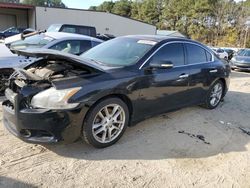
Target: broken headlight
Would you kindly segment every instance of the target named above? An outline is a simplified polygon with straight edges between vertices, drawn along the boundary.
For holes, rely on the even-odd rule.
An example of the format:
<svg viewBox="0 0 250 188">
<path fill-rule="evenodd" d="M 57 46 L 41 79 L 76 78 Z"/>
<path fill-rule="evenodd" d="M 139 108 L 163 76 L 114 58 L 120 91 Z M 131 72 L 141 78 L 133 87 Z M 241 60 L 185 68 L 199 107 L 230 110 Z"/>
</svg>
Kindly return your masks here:
<svg viewBox="0 0 250 188">
<path fill-rule="evenodd" d="M 68 100 L 81 89 L 81 87 L 73 88 L 68 89 L 58 90 L 53 87 L 52 87 L 35 95 L 32 99 L 31 101 L 31 105 L 36 108 L 56 109 L 71 109 L 76 107 L 80 104 L 78 103 L 68 103 Z"/>
</svg>

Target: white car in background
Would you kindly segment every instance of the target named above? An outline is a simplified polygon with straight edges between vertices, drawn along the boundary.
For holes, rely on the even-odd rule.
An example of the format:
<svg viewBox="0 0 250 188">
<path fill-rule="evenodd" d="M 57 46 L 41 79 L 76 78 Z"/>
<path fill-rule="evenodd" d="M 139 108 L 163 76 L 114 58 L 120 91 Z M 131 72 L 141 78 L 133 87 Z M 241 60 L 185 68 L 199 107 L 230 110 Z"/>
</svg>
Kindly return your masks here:
<svg viewBox="0 0 250 188">
<path fill-rule="evenodd" d="M 224 49 L 218 48 L 212 48 L 212 49 L 221 59 L 225 59 L 228 60 L 228 54 Z"/>
</svg>

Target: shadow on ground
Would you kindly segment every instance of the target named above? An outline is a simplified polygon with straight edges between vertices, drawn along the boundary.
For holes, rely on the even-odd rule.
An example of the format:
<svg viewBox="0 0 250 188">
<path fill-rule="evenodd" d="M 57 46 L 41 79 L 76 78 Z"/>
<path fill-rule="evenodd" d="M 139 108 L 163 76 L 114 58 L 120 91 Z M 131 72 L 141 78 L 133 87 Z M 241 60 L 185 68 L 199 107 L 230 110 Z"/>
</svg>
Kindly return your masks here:
<svg viewBox="0 0 250 188">
<path fill-rule="evenodd" d="M 22 182 L 19 181 L 14 179 L 1 176 L 0 177 L 0 187 L 3 188 L 37 188 L 37 186 L 35 186 Z"/>
<path fill-rule="evenodd" d="M 48 149 L 60 155 L 65 157 L 89 160 L 151 160 L 173 158 L 202 158 L 217 155 L 221 153 L 239 152 L 246 151 L 246 145 L 250 143 L 250 136 L 242 132 L 238 127 L 250 128 L 249 124 L 250 120 L 249 108 L 250 104 L 250 94 L 238 92 L 229 91 L 225 100 L 216 110 L 207 110 L 200 107 L 192 107 L 183 109 L 175 112 L 164 114 L 160 116 L 149 119 L 140 123 L 133 127 L 128 128 L 121 140 L 111 147 L 103 149 L 96 149 L 86 144 L 81 140 L 75 143 L 66 145 L 54 145 L 44 146 Z M 199 136 L 204 136 L 205 142 L 196 137 L 192 137 L 192 134 Z M 179 133 L 181 130 L 191 135 Z"/>
</svg>

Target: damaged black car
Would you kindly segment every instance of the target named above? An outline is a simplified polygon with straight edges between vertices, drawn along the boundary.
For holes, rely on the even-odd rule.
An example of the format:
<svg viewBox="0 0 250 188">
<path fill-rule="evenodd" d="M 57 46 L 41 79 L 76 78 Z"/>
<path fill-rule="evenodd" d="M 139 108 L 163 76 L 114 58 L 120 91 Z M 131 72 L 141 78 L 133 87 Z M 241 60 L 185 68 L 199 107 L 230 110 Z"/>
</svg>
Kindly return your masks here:
<svg viewBox="0 0 250 188">
<path fill-rule="evenodd" d="M 99 148 L 110 146 L 119 140 L 128 126 L 155 115 L 193 105 L 202 105 L 209 109 L 216 108 L 227 92 L 229 83 L 230 67 L 227 63 L 217 58 L 209 48 L 197 42 L 188 39 L 176 38 L 170 38 L 163 36 L 128 36 L 117 38 L 101 44 L 78 57 L 78 56 L 52 50 L 17 51 L 18 54 L 31 57 L 39 57 L 39 60 L 23 69 L 16 69 L 9 81 L 5 94 L 7 100 L 3 102 L 3 122 L 6 128 L 14 135 L 27 142 L 40 143 L 72 142 L 81 137 L 88 143 Z"/>
</svg>

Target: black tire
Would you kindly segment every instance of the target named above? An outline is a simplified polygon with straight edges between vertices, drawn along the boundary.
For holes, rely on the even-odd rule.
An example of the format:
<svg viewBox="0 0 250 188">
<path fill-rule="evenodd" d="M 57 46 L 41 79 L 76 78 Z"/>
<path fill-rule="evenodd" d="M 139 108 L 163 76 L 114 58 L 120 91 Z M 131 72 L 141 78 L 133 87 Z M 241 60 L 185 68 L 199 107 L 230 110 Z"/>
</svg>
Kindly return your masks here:
<svg viewBox="0 0 250 188">
<path fill-rule="evenodd" d="M 125 131 L 128 125 L 129 121 L 129 111 L 127 106 L 122 100 L 118 98 L 112 97 L 113 98 L 108 98 L 103 100 L 99 102 L 94 106 L 93 106 L 87 114 L 84 121 L 82 131 L 82 136 L 86 143 L 87 143 L 97 148 L 104 148 L 110 146 L 114 144 L 121 138 Z M 94 136 L 92 131 L 93 123 L 98 112 L 104 108 L 106 106 L 111 104 L 116 104 L 120 106 L 124 110 L 125 114 L 125 122 L 123 127 L 121 130 L 121 131 L 115 139 L 110 142 L 106 143 L 102 143 L 97 140 Z"/>
<path fill-rule="evenodd" d="M 215 109 L 220 103 L 223 99 L 224 93 L 224 87 L 225 89 L 224 83 L 220 80 L 219 80 L 215 82 L 209 89 L 206 96 L 205 102 L 203 106 L 204 107 L 208 109 Z M 220 84 L 222 88 L 222 94 L 217 104 L 216 105 L 212 105 L 211 102 L 211 96 L 213 89 L 217 84 Z"/>
</svg>

